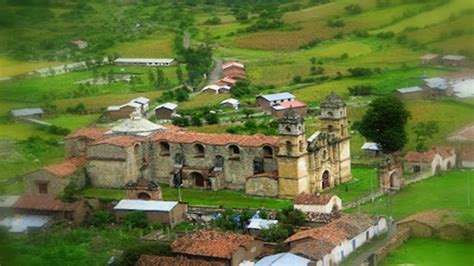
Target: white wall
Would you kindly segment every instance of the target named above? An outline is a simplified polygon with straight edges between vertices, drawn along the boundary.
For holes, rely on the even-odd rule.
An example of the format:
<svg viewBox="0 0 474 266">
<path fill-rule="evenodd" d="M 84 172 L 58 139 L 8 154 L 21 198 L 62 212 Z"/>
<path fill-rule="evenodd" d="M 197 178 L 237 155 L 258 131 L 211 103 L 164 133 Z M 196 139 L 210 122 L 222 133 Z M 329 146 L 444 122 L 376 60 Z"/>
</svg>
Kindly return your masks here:
<svg viewBox="0 0 474 266">
<path fill-rule="evenodd" d="M 461 163 L 463 168 L 474 168 L 474 161 L 470 161 L 464 160 Z"/>
<path fill-rule="evenodd" d="M 331 198 L 331 200 L 325 205 L 309 205 L 295 204 L 293 208 L 298 209 L 304 212 L 310 212 L 327 213 L 331 213 L 333 210 L 333 206 L 337 206 L 340 211 L 342 208 L 342 202 L 340 198 L 336 196 L 335 196 Z"/>
</svg>

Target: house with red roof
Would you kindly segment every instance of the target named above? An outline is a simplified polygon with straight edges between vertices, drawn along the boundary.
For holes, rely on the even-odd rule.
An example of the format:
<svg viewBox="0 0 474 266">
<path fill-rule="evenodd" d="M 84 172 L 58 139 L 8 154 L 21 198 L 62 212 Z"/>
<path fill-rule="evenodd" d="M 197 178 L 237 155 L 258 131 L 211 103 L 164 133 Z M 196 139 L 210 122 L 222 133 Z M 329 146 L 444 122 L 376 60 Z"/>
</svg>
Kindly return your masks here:
<svg viewBox="0 0 474 266">
<path fill-rule="evenodd" d="M 464 149 L 461 155 L 460 162 L 461 160 L 461 167 L 466 168 L 474 168 L 474 149 L 473 147 L 469 147 Z"/>
<path fill-rule="evenodd" d="M 291 108 L 302 116 L 306 116 L 307 112 L 307 105 L 303 102 L 295 100 L 291 101 L 287 101 L 279 103 L 276 104 L 271 106 L 271 113 L 273 117 L 278 118 L 282 118 L 285 113 L 286 112 L 287 112 L 289 108 Z"/>
<path fill-rule="evenodd" d="M 340 198 L 336 195 L 330 194 L 322 194 L 318 193 L 314 194 L 310 193 L 301 193 L 295 197 L 294 202 L 294 208 L 300 210 L 304 212 L 319 213 L 323 213 L 328 214 L 342 209 L 342 202 Z"/>
<path fill-rule="evenodd" d="M 61 196 L 63 193 L 65 188 L 72 182 L 76 183 L 78 188 L 82 188 L 85 183 L 85 171 L 84 166 L 86 162 L 86 157 L 73 157 L 75 158 L 66 159 L 65 161 L 47 166 L 23 176 L 25 194 L 40 194 L 56 196 Z"/>
<path fill-rule="evenodd" d="M 448 170 L 456 166 L 456 154 L 454 148 L 444 147 L 433 147 L 432 149 L 425 152 L 421 152 L 411 151 L 406 154 L 404 158 L 404 170 L 415 174 L 423 172 L 427 172 L 431 175 L 434 175 L 442 171 Z"/>
<path fill-rule="evenodd" d="M 211 262 L 222 263 L 222 265 L 228 265 L 237 266 L 244 261 L 253 261 L 261 252 L 263 248 L 263 241 L 255 240 L 253 236 L 234 233 L 230 232 L 210 231 L 199 231 L 190 237 L 186 237 L 180 238 L 174 241 L 171 246 L 174 254 L 181 258 L 205 260 Z"/>
</svg>

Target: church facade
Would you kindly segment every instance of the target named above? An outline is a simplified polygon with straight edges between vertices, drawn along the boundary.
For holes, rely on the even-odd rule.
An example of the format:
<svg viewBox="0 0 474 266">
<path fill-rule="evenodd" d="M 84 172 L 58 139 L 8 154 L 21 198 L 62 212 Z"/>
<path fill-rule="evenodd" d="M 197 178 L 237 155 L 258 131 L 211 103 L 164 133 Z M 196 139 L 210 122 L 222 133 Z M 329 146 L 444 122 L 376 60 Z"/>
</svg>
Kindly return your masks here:
<svg viewBox="0 0 474 266">
<path fill-rule="evenodd" d="M 179 186 L 215 190 L 226 189 L 244 190 L 248 194 L 270 196 L 292 197 L 304 192 L 318 192 L 347 181 L 351 179 L 350 156 L 350 137 L 348 131 L 346 107 L 340 98 L 332 93 L 321 105 L 321 129 L 307 138 L 305 130 L 304 118 L 291 109 L 279 120 L 279 136 L 220 134 L 207 134 L 188 131 L 180 128 L 159 126 L 139 116 L 135 116 L 110 129 L 81 129 L 67 137 L 65 141 L 66 153 L 69 157 L 86 156 L 88 162 L 85 164 L 87 181 L 94 187 L 115 188 L 126 188 L 128 184 L 146 180 L 158 183 L 165 183 L 175 187 Z"/>
</svg>

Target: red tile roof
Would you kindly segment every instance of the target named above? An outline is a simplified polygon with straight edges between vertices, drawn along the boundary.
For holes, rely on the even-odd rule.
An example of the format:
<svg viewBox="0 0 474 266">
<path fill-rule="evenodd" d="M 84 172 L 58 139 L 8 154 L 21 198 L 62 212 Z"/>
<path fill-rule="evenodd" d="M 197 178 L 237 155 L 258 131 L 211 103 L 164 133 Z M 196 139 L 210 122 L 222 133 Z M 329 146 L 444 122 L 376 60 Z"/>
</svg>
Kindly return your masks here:
<svg viewBox="0 0 474 266">
<path fill-rule="evenodd" d="M 218 266 L 225 265 L 222 263 L 214 262 L 210 262 L 202 260 L 181 258 L 161 256 L 149 255 L 144 254 L 140 256 L 139 260 L 135 264 L 135 266 Z"/>
<path fill-rule="evenodd" d="M 461 160 L 466 161 L 474 161 L 474 148 L 468 148 L 464 150 L 461 155 Z"/>
<path fill-rule="evenodd" d="M 472 124 L 465 127 L 450 135 L 449 137 L 463 137 L 470 140 L 474 140 L 474 124 Z"/>
<path fill-rule="evenodd" d="M 175 143 L 200 143 L 208 145 L 217 145 L 224 146 L 230 144 L 236 144 L 243 147 L 259 147 L 265 145 L 278 146 L 278 137 L 266 136 L 262 134 L 248 135 L 224 134 L 216 134 L 202 133 L 181 131 L 175 132 L 161 131 L 151 137 L 151 141 L 165 141 Z"/>
<path fill-rule="evenodd" d="M 43 168 L 45 170 L 55 175 L 60 177 L 64 177 L 69 176 L 75 173 L 80 167 L 86 163 L 86 158 L 84 157 L 75 157 L 70 159 L 69 159 L 57 164 L 50 165 Z"/>
<path fill-rule="evenodd" d="M 296 101 L 287 101 L 277 104 L 280 106 L 289 108 L 291 107 L 295 108 L 304 107 L 307 105 L 303 102 L 298 101 L 294 100 Z"/>
<path fill-rule="evenodd" d="M 245 71 L 240 69 L 227 69 L 223 71 L 225 77 L 226 76 L 232 78 L 236 77 L 239 78 L 246 78 L 247 75 Z"/>
<path fill-rule="evenodd" d="M 313 240 L 298 244 L 290 250 L 291 253 L 305 257 L 315 261 L 322 259 L 325 255 L 330 253 L 336 246 L 336 245 L 330 243 L 325 241 L 319 240 L 314 240 L 313 238 Z"/>
<path fill-rule="evenodd" d="M 301 193 L 295 197 L 294 203 L 296 204 L 309 205 L 325 205 L 329 203 L 330 201 L 334 196 L 335 195 L 329 194 L 320 194 L 320 195 L 308 193 Z"/>
<path fill-rule="evenodd" d="M 108 131 L 110 129 L 104 128 L 81 128 L 71 133 L 71 134 L 65 137 L 65 139 L 80 138 L 86 138 L 92 140 L 96 140 L 102 137 L 103 137 L 104 133 Z"/>
<path fill-rule="evenodd" d="M 219 81 L 221 81 L 227 84 L 233 85 L 234 84 L 238 81 L 229 77 L 224 77 L 224 78 Z"/>
<path fill-rule="evenodd" d="M 28 194 L 20 197 L 15 203 L 13 207 L 20 209 L 36 210 L 45 211 L 61 211 L 72 210 L 73 206 L 70 204 L 64 203 L 53 196 L 48 194 L 42 194 L 32 195 Z"/>
<path fill-rule="evenodd" d="M 103 138 L 93 142 L 89 145 L 109 144 L 122 147 L 127 147 L 131 146 L 136 143 L 144 141 L 143 140 L 138 138 L 127 136 L 112 136 L 114 137 L 109 137 Z"/>
<path fill-rule="evenodd" d="M 172 243 L 172 249 L 174 253 L 208 257 L 231 259 L 234 253 L 240 246 L 249 249 L 254 240 L 253 236 L 232 233 L 228 232 L 208 231 L 199 231 L 189 238 L 179 238 Z"/>
<path fill-rule="evenodd" d="M 338 245 L 342 242 L 347 239 L 348 235 L 344 232 L 336 227 L 327 225 L 325 226 L 311 229 L 302 231 L 294 234 L 284 241 L 288 243 L 295 241 L 305 239 L 312 239 L 324 241 L 334 245 Z"/>
<path fill-rule="evenodd" d="M 241 69 L 245 68 L 244 64 L 237 62 L 233 61 L 235 62 L 227 62 L 222 65 L 222 69 L 226 69 L 230 67 L 234 67 L 243 68 Z"/>
<path fill-rule="evenodd" d="M 432 162 L 436 154 L 436 152 L 432 150 L 431 151 L 425 152 L 417 152 L 411 151 L 406 154 L 404 158 L 406 160 L 404 161 L 415 162 Z"/>
</svg>

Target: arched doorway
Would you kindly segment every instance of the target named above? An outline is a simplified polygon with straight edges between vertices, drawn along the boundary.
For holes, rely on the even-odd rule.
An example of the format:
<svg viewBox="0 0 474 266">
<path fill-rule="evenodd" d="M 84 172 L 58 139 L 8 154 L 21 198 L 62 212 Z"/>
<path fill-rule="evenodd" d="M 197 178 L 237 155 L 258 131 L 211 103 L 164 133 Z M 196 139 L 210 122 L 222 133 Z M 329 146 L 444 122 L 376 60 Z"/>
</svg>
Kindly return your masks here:
<svg viewBox="0 0 474 266">
<path fill-rule="evenodd" d="M 197 187 L 203 187 L 205 186 L 205 182 L 204 177 L 203 175 L 197 172 L 192 172 L 190 176 L 194 179 L 195 185 Z"/>
<path fill-rule="evenodd" d="M 137 196 L 138 199 L 143 200 L 150 200 L 151 198 L 151 197 L 148 193 L 144 192 L 140 192 Z"/>
<path fill-rule="evenodd" d="M 330 187 L 329 173 L 330 172 L 326 170 L 326 171 L 323 172 L 322 179 L 322 188 L 325 189 Z"/>
<path fill-rule="evenodd" d="M 447 165 L 447 169 L 451 169 L 452 168 L 451 161 L 448 161 Z"/>
<path fill-rule="evenodd" d="M 398 180 L 398 174 L 395 172 L 390 175 L 390 177 L 389 184 L 390 188 L 397 188 L 399 187 Z"/>
</svg>

